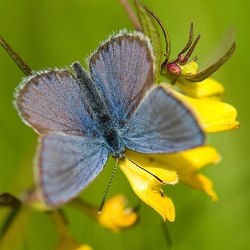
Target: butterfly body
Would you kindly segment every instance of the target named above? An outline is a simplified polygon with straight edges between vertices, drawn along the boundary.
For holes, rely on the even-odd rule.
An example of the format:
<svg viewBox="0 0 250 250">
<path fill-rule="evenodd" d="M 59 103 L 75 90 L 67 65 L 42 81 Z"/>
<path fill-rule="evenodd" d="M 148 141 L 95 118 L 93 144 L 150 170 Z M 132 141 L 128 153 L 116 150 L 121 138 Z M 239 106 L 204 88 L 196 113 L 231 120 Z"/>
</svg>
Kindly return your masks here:
<svg viewBox="0 0 250 250">
<path fill-rule="evenodd" d="M 92 117 L 95 121 L 96 128 L 97 134 L 99 131 L 99 137 L 103 139 L 103 144 L 107 149 L 112 156 L 115 157 L 122 158 L 125 151 L 125 146 L 121 136 L 121 126 L 119 126 L 119 121 L 111 117 L 111 113 L 107 104 L 104 97 L 101 92 L 92 80 L 88 76 L 86 71 L 82 67 L 79 62 L 72 63 L 72 67 L 78 80 L 84 95 L 86 100 L 87 99 L 89 103 L 89 111 Z"/>
<path fill-rule="evenodd" d="M 149 39 L 139 32 L 129 33 L 123 31 L 107 40 L 89 57 L 89 73 L 77 62 L 72 64 L 73 73 L 68 69 L 61 69 L 42 71 L 24 79 L 16 95 L 16 105 L 20 115 L 26 123 L 39 133 L 39 145 L 35 169 L 37 182 L 44 200 L 49 206 L 54 207 L 60 206 L 76 196 L 99 175 L 105 165 L 109 155 L 118 158 L 123 158 L 126 148 L 146 154 L 173 153 L 199 146 L 204 143 L 204 134 L 190 109 L 172 95 L 164 85 L 155 85 L 153 81 L 154 75 L 154 62 L 152 48 Z"/>
</svg>

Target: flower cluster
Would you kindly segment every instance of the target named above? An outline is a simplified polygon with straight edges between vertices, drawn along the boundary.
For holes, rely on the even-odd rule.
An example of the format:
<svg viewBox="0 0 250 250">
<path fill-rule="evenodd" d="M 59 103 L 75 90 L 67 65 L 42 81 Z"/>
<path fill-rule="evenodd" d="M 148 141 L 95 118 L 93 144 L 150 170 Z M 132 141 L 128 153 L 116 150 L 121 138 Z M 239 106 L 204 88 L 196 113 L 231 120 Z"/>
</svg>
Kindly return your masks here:
<svg viewBox="0 0 250 250">
<path fill-rule="evenodd" d="M 169 37 L 160 19 L 154 13 L 141 3 L 135 2 L 139 19 L 141 25 L 139 29 L 150 37 L 156 58 L 155 61 L 156 66 L 155 81 L 159 82 L 159 76 L 161 75 L 167 78 L 169 83 L 165 83 L 175 96 L 189 107 L 206 133 L 226 131 L 238 128 L 239 124 L 236 120 L 237 112 L 234 107 L 221 101 L 224 93 L 224 88 L 219 82 L 209 77 L 217 70 L 230 58 L 236 47 L 234 42 L 225 55 L 212 65 L 206 69 L 200 72 L 198 70 L 197 57 L 189 60 L 200 38 L 199 34 L 193 43 L 193 24 L 191 24 L 189 38 L 187 43 L 176 59 L 169 61 L 169 58 L 171 50 Z M 217 201 L 217 196 L 214 190 L 211 180 L 198 171 L 206 166 L 219 162 L 221 158 L 215 148 L 209 145 L 204 145 L 200 147 L 173 154 L 157 155 L 145 155 L 134 152 L 128 150 L 126 153 L 130 158 L 135 159 L 138 164 L 156 176 L 163 180 L 162 184 L 155 178 L 144 171 L 134 166 L 129 160 L 121 161 L 119 165 L 129 181 L 134 191 L 140 199 L 157 211 L 165 220 L 174 221 L 175 217 L 175 209 L 172 200 L 163 192 L 162 187 L 163 183 L 172 185 L 180 182 L 194 188 L 202 191 L 209 195 L 212 201 Z M 165 61 L 162 63 L 161 59 L 162 51 L 160 37 L 156 27 L 155 21 L 157 21 L 161 28 L 165 37 L 166 45 Z"/>
</svg>

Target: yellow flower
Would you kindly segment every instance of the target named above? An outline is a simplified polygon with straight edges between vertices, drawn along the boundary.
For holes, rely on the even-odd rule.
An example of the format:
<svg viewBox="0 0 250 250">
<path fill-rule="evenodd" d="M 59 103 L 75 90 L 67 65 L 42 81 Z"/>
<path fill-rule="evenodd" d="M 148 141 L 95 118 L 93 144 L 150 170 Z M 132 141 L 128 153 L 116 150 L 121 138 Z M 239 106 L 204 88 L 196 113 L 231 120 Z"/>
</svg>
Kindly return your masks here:
<svg viewBox="0 0 250 250">
<path fill-rule="evenodd" d="M 99 208 L 89 204 L 78 198 L 72 201 L 70 204 L 79 209 L 83 211 L 87 214 L 94 220 L 100 224 L 104 227 L 114 232 L 118 232 L 123 229 L 128 228 L 134 225 L 138 221 L 138 216 L 136 212 L 131 208 L 127 207 L 127 200 L 125 196 L 121 194 L 114 196 L 109 199 L 105 202 L 100 214 L 99 212 Z"/>
<path fill-rule="evenodd" d="M 88 245 L 84 244 L 82 245 L 81 245 L 74 250 L 92 250 L 93 248 Z"/>
<path fill-rule="evenodd" d="M 175 209 L 172 200 L 164 194 L 161 188 L 163 184 L 175 184 L 179 181 L 191 187 L 204 192 L 209 195 L 212 201 L 217 201 L 217 195 L 213 189 L 213 185 L 210 179 L 199 173 L 199 170 L 207 165 L 216 163 L 221 159 L 215 148 L 206 145 L 200 147 L 172 154 L 165 154 L 149 155 L 141 154 L 128 150 L 126 151 L 126 155 L 130 158 L 137 164 L 144 168 L 147 171 L 144 171 L 128 160 L 120 161 L 119 165 L 129 181 L 134 191 L 138 196 L 142 200 L 158 212 L 162 216 L 164 220 L 174 221 L 175 217 Z M 181 101 L 187 105 L 193 112 L 205 132 L 218 132 L 238 128 L 239 124 L 236 120 L 237 112 L 235 108 L 229 104 L 214 100 L 211 96 L 219 96 L 224 90 L 220 84 L 209 78 L 207 80 L 195 83 L 189 82 L 186 85 L 186 93 L 198 97 L 199 99 L 186 96 L 172 89 L 172 93 Z M 193 61 L 184 72 L 191 75 L 196 68 Z M 164 182 L 161 182 L 152 175 L 156 176 Z M 203 88 L 203 98 L 201 92 L 202 87 Z M 209 87 L 212 88 L 209 95 Z M 183 79 L 179 81 L 187 81 Z"/>
<path fill-rule="evenodd" d="M 206 145 L 181 152 L 172 154 L 164 155 L 154 155 L 154 160 L 161 160 L 165 162 L 169 165 L 174 167 L 179 177 L 179 181 L 190 186 L 194 188 L 202 191 L 206 193 L 211 197 L 212 201 L 217 201 L 217 196 L 213 189 L 212 183 L 207 177 L 197 172 L 202 168 L 208 165 L 220 162 L 220 156 L 214 147 Z"/>
<path fill-rule="evenodd" d="M 214 101 L 206 100 L 199 100 L 194 98 L 188 97 L 173 90 L 173 94 L 179 99 L 185 103 L 192 108 L 205 132 L 217 132 L 235 129 L 239 127 L 239 123 L 236 121 L 237 113 L 236 109 L 231 105 L 226 103 Z"/>
<path fill-rule="evenodd" d="M 150 10 L 138 2 L 134 2 L 140 22 L 139 28 L 150 38 L 155 56 L 155 82 L 159 84 L 159 75 L 166 77 L 172 86 L 177 86 L 186 96 L 173 90 L 173 94 L 191 109 L 205 132 L 218 132 L 238 128 L 239 124 L 236 120 L 237 112 L 234 107 L 226 103 L 220 102 L 225 90 L 223 86 L 218 82 L 209 77 L 224 65 L 234 52 L 236 46 L 234 42 L 224 55 L 207 68 L 198 73 L 197 55 L 190 62 L 189 60 L 200 38 L 200 34 L 193 41 L 194 35 L 193 24 L 190 25 L 190 31 L 188 40 L 182 51 L 178 55 L 176 59 L 170 61 L 169 57 L 171 53 L 171 43 L 167 32 L 160 19 Z M 213 187 L 212 182 L 198 171 L 208 165 L 219 161 L 220 157 L 216 150 L 210 146 L 206 145 L 200 147 L 172 154 L 146 155 L 127 150 L 125 159 L 119 161 L 119 165 L 129 181 L 133 189 L 140 199 L 157 211 L 163 218 L 172 221 L 175 219 L 175 210 L 172 200 L 164 194 L 161 188 L 164 184 L 175 184 L 179 181 L 192 187 L 208 194 L 214 202 L 218 199 Z M 154 23 L 154 18 L 162 30 L 166 45 L 165 59 L 162 64 L 162 47 L 161 38 Z M 141 166 L 144 170 L 136 166 L 137 165 Z"/>
<path fill-rule="evenodd" d="M 179 181 L 196 189 L 203 191 L 209 195 L 213 201 L 217 201 L 217 196 L 213 189 L 212 182 L 206 177 L 198 173 L 200 169 L 210 164 L 216 163 L 220 160 L 220 156 L 214 148 L 210 146 L 203 146 L 201 147 L 172 154 L 166 154 L 148 155 L 142 154 L 128 150 L 126 151 L 126 155 L 146 170 L 146 171 L 139 168 L 133 163 L 126 159 L 119 162 L 120 167 L 128 179 L 134 191 L 140 199 L 157 211 L 162 216 L 164 220 L 174 221 L 175 217 L 175 209 L 172 200 L 164 194 L 161 188 L 164 184 L 175 184 Z M 154 174 L 165 183 L 162 183 L 149 173 Z"/>
<path fill-rule="evenodd" d="M 164 194 L 161 188 L 163 184 L 153 176 L 145 171 L 139 168 L 127 159 L 119 161 L 119 165 L 122 170 L 128 179 L 134 191 L 140 199 L 153 208 L 162 216 L 164 220 L 174 221 L 175 217 L 175 209 L 172 200 Z M 176 172 L 173 167 L 166 164 L 160 160 L 155 160 L 153 155 L 147 155 L 138 153 L 127 149 L 126 151 L 126 155 L 133 160 L 142 167 L 162 180 L 163 180 L 164 184 L 176 184 L 178 181 L 178 176 Z"/>
<path fill-rule="evenodd" d="M 217 81 L 211 78 L 208 78 L 200 82 L 191 82 L 187 80 L 182 78 L 178 78 L 176 82 L 176 83 L 181 90 L 186 94 L 191 97 L 199 99 L 207 100 L 220 101 L 224 94 L 225 90 L 223 86 Z"/>
<path fill-rule="evenodd" d="M 100 214 L 97 218 L 98 222 L 103 226 L 109 229 L 114 232 L 119 232 L 121 229 L 130 227 L 135 224 L 138 218 L 138 215 L 130 208 L 126 208 L 127 202 L 127 200 L 125 196 L 121 195 L 116 195 L 111 198 L 105 203 L 103 208 Z"/>
</svg>

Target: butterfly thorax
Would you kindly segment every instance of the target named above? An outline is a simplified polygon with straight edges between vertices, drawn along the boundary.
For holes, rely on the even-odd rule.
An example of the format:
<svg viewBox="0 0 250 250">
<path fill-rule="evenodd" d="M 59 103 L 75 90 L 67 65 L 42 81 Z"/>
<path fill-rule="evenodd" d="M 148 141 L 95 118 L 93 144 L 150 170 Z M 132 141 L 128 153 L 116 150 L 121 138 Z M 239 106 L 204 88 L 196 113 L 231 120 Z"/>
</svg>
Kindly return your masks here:
<svg viewBox="0 0 250 250">
<path fill-rule="evenodd" d="M 117 125 L 109 120 L 104 121 L 106 122 L 102 121 L 102 129 L 101 127 L 102 135 L 103 139 L 106 146 L 110 152 L 111 155 L 116 158 L 122 158 L 124 157 L 125 147 L 124 143 L 119 133 L 119 130 L 117 129 Z"/>
</svg>

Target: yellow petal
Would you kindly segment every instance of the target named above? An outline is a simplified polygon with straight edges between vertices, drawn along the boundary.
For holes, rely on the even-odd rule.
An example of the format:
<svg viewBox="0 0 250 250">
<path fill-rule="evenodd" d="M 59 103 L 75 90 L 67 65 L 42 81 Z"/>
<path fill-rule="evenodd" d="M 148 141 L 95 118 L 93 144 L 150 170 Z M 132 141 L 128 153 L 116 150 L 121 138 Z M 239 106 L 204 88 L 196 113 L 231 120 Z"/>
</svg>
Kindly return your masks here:
<svg viewBox="0 0 250 250">
<path fill-rule="evenodd" d="M 113 231 L 114 232 L 119 232 L 121 229 L 130 227 L 135 224 L 138 218 L 137 214 L 131 209 L 130 208 L 126 208 L 127 202 L 126 197 L 122 195 L 116 195 L 108 200 L 105 204 L 100 215 L 98 216 L 98 220 L 101 225 Z"/>
<path fill-rule="evenodd" d="M 82 245 L 81 245 L 74 250 L 93 250 L 93 248 L 88 245 L 84 244 Z"/>
<path fill-rule="evenodd" d="M 139 165 L 147 170 L 145 171 L 138 167 L 127 159 L 119 162 L 119 165 L 131 184 L 131 186 L 140 199 L 157 211 L 163 218 L 165 220 L 174 221 L 175 217 L 175 211 L 174 206 L 172 201 L 169 197 L 165 196 L 161 188 L 163 184 L 153 176 L 150 173 L 153 174 L 159 178 L 164 181 L 164 184 L 174 184 L 178 182 L 178 177 L 176 172 L 171 167 L 167 168 L 166 164 L 160 160 L 156 160 L 147 155 L 137 153 L 127 150 L 126 155 L 128 156 Z"/>
<path fill-rule="evenodd" d="M 156 186 L 154 192 L 150 191 L 149 190 L 146 194 L 146 198 L 145 196 L 139 196 L 141 195 L 137 193 L 138 197 L 140 197 L 146 204 L 150 206 L 162 216 L 165 222 L 166 219 L 172 222 L 175 220 L 175 208 L 173 203 L 171 199 L 163 193 L 159 186 L 157 189 Z"/>
<path fill-rule="evenodd" d="M 180 74 L 186 76 L 189 75 L 194 75 L 198 73 L 198 64 L 194 61 L 190 61 L 192 62 L 187 63 L 182 66 L 180 64 L 180 66 L 182 70 L 182 74 Z"/>
<path fill-rule="evenodd" d="M 221 158 L 216 149 L 210 146 L 204 146 L 189 150 L 179 153 L 179 160 L 175 166 L 181 182 L 193 188 L 204 192 L 211 197 L 212 201 L 218 201 L 217 195 L 213 189 L 213 185 L 210 179 L 205 176 L 201 174 L 197 173 L 197 171 L 206 166 L 210 164 L 217 163 Z"/>
<path fill-rule="evenodd" d="M 222 131 L 235 129 L 239 127 L 239 123 L 235 120 L 237 116 L 237 112 L 235 108 L 229 104 L 221 102 L 205 100 L 199 100 L 185 96 L 173 90 L 173 94 L 182 101 L 191 106 L 205 132 L 218 132 Z"/>
<path fill-rule="evenodd" d="M 212 201 L 217 201 L 218 199 L 217 195 L 213 189 L 213 184 L 211 180 L 205 176 L 201 174 L 197 173 L 193 173 L 195 174 L 185 175 L 181 177 L 180 176 L 180 181 L 185 184 L 190 186 L 191 187 L 204 192 L 208 194 L 211 198 Z"/>
<path fill-rule="evenodd" d="M 71 201 L 71 205 L 79 209 L 89 216 L 95 221 L 99 223 L 104 227 L 114 232 L 118 232 L 124 228 L 131 227 L 137 222 L 138 216 L 132 208 L 127 207 L 127 200 L 125 196 L 121 195 L 117 195 L 112 197 L 105 202 L 100 214 L 99 211 L 99 207 L 94 206 L 88 203 L 81 199 L 77 198 Z"/>
<path fill-rule="evenodd" d="M 162 162 L 164 167 L 169 166 L 173 166 L 177 173 L 179 177 L 179 181 L 194 188 L 198 190 L 204 191 L 206 193 L 211 197 L 213 201 L 217 201 L 217 196 L 213 189 L 212 182 L 206 177 L 196 172 L 202 168 L 210 164 L 217 163 L 221 158 L 216 149 L 210 146 L 206 145 L 181 152 L 172 154 L 164 154 L 148 155 L 156 162 Z"/>
<path fill-rule="evenodd" d="M 171 154 L 159 154 L 151 156 L 152 157 L 157 160 L 165 162 L 165 166 L 166 165 L 174 166 L 174 168 L 177 172 L 178 176 L 182 176 L 187 174 L 196 172 L 207 165 L 219 162 L 221 158 L 219 154 L 214 147 L 207 145 L 206 145 L 192 149 L 180 152 Z"/>
<path fill-rule="evenodd" d="M 224 94 L 225 90 L 223 86 L 217 81 L 211 78 L 209 78 L 201 82 L 191 82 L 187 80 L 182 78 L 178 78 L 176 82 L 180 89 L 189 96 L 199 99 L 218 101 L 220 101 Z"/>
</svg>

